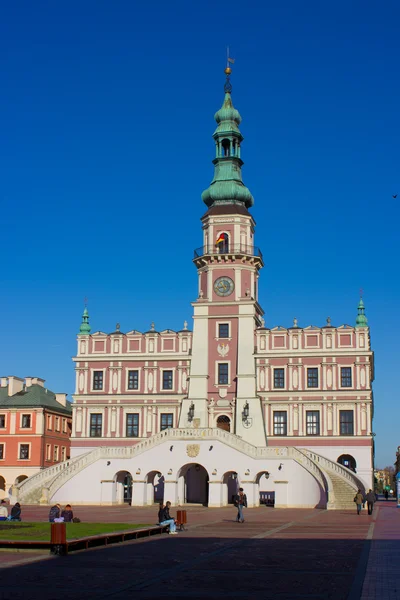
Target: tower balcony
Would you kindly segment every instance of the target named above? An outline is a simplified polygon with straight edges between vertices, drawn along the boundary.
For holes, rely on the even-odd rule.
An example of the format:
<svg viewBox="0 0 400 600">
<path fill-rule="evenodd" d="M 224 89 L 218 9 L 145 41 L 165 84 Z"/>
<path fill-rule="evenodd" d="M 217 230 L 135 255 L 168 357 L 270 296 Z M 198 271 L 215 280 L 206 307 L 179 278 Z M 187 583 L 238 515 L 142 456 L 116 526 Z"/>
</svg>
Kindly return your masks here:
<svg viewBox="0 0 400 600">
<path fill-rule="evenodd" d="M 224 247 L 207 246 L 203 246 L 194 250 L 194 257 L 193 261 L 197 267 L 200 267 L 210 263 L 235 262 L 239 261 L 243 263 L 248 263 L 253 264 L 258 268 L 262 268 L 264 265 L 262 252 L 257 246 L 249 246 L 242 244 L 237 245 L 233 245 L 228 248 Z"/>
</svg>

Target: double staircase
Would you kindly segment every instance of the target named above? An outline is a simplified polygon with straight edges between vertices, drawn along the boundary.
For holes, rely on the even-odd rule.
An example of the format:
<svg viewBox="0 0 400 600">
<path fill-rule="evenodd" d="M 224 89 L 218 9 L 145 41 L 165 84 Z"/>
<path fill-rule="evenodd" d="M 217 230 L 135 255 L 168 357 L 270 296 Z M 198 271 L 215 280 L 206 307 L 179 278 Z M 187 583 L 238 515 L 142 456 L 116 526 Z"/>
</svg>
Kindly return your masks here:
<svg viewBox="0 0 400 600">
<path fill-rule="evenodd" d="M 256 447 L 233 434 L 217 428 L 196 429 L 188 428 L 186 429 L 167 429 L 144 440 L 132 446 L 126 447 L 100 447 L 72 459 L 45 469 L 23 481 L 17 486 L 15 495 L 19 501 L 28 504 L 49 504 L 55 493 L 71 478 L 98 460 L 115 458 L 130 459 L 143 453 L 150 449 L 167 441 L 177 440 L 218 440 L 230 447 L 250 457 L 257 459 L 290 459 L 295 461 L 311 474 L 318 482 L 326 494 L 325 505 L 327 509 L 354 509 L 354 497 L 359 488 L 365 494 L 365 487 L 359 478 L 349 469 L 308 449 L 291 447 Z"/>
</svg>

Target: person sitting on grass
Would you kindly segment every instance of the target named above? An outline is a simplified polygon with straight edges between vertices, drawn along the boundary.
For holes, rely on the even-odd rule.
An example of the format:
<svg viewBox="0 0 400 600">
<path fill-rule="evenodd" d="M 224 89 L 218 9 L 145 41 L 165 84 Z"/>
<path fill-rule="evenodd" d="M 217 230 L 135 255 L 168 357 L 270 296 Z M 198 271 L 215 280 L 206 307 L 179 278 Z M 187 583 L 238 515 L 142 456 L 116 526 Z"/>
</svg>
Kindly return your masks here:
<svg viewBox="0 0 400 600">
<path fill-rule="evenodd" d="M 55 519 L 59 519 L 60 515 L 61 508 L 60 504 L 55 504 L 57 505 L 52 506 L 49 513 L 49 522 L 55 522 Z"/>
<path fill-rule="evenodd" d="M 8 518 L 8 509 L 6 503 L 7 502 L 3 499 L 0 504 L 0 521 L 6 521 Z"/>
<path fill-rule="evenodd" d="M 166 505 L 164 507 L 163 503 L 160 503 L 160 509 L 158 515 L 159 525 L 163 526 L 168 525 L 169 527 L 169 533 L 174 535 L 177 534 L 176 528 L 176 524 L 175 519 L 170 516 L 169 511 L 171 506 L 171 502 L 167 501 Z"/>
<path fill-rule="evenodd" d="M 11 512 L 9 519 L 11 521 L 21 521 L 21 507 L 19 502 L 16 502 L 14 506 L 12 507 Z"/>
<path fill-rule="evenodd" d="M 63 518 L 65 523 L 72 522 L 73 518 L 73 513 L 72 508 L 70 504 L 67 504 L 61 513 L 61 518 Z"/>
</svg>

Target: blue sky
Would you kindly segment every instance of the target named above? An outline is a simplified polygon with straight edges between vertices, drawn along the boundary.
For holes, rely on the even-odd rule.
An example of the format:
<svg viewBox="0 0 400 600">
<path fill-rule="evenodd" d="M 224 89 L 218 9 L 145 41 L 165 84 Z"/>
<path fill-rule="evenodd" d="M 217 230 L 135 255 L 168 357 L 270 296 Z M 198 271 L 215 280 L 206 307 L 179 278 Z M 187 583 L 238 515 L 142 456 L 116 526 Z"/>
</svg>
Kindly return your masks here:
<svg viewBox="0 0 400 600">
<path fill-rule="evenodd" d="M 172 1 L 134 2 L 115 0 L 59 3 L 36 1 L 4 4 L 0 29 L 2 92 L 0 96 L 0 179 L 1 237 L 0 356 L 1 374 L 43 376 L 51 390 L 74 393 L 73 357 L 84 297 L 88 296 L 92 330 L 112 331 L 120 321 L 122 330 L 147 330 L 154 319 L 157 328 L 181 328 L 185 318 L 190 322 L 197 286 L 191 251 L 202 243 L 200 218 L 206 209 L 199 196 L 212 179 L 214 113 L 223 101 L 225 47 L 229 45 L 234 58 L 233 101 L 242 114 L 244 181 L 255 197 L 256 239 L 264 254 L 265 266 L 260 283 L 260 297 L 268 326 L 289 326 L 296 316 L 300 326 L 323 325 L 329 315 L 334 325 L 354 324 L 359 291 L 362 286 L 376 362 L 375 399 L 376 464 L 393 464 L 398 443 L 398 379 L 399 217 L 400 189 L 399 164 L 399 3 L 393 0 L 379 6 L 374 2 L 250 2 Z"/>
</svg>

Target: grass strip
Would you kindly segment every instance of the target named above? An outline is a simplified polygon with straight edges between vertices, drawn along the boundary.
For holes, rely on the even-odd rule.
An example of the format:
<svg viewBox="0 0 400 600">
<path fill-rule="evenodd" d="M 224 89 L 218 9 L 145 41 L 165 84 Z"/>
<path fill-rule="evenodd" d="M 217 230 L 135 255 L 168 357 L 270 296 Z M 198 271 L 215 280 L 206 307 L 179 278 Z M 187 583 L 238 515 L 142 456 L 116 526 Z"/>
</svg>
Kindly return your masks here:
<svg viewBox="0 0 400 600">
<path fill-rule="evenodd" d="M 50 536 L 51 524 L 39 522 L 0 522 L 0 540 L 40 541 L 50 541 Z M 153 525 L 130 523 L 66 523 L 67 533 L 67 539 L 71 540 L 83 537 L 108 533 L 118 533 L 116 532 L 149 527 Z"/>
</svg>

